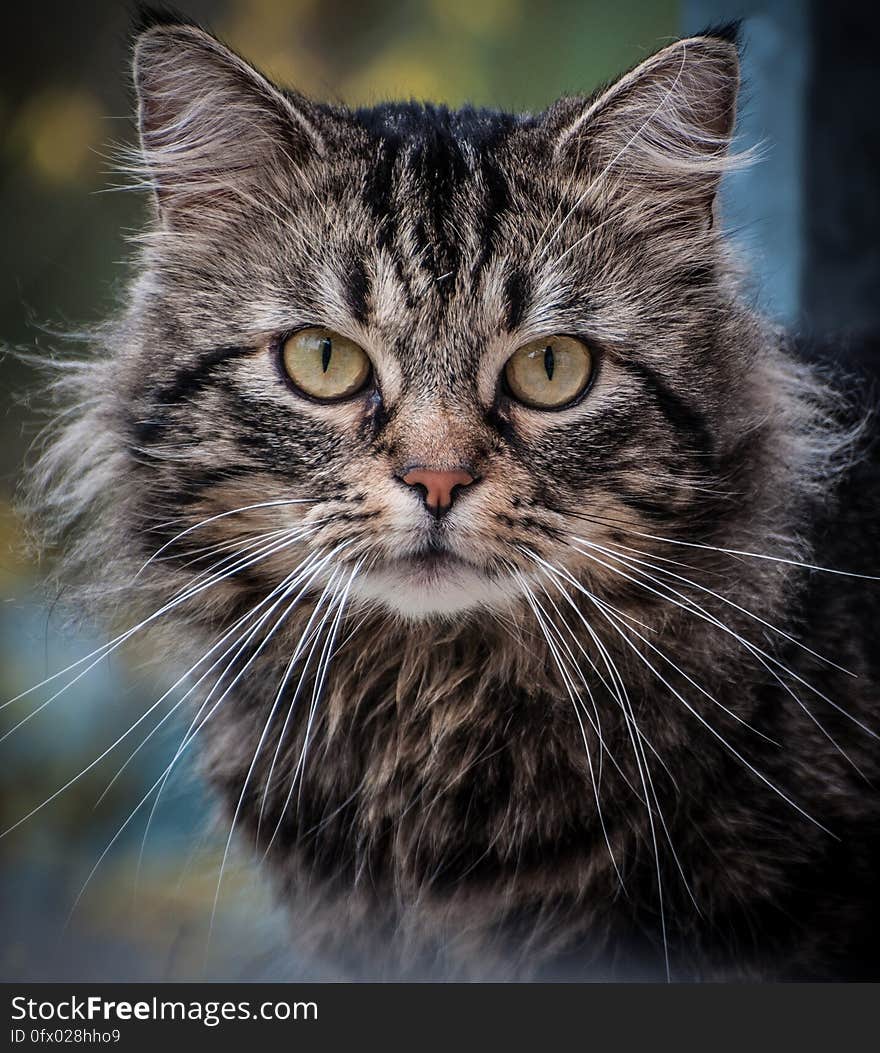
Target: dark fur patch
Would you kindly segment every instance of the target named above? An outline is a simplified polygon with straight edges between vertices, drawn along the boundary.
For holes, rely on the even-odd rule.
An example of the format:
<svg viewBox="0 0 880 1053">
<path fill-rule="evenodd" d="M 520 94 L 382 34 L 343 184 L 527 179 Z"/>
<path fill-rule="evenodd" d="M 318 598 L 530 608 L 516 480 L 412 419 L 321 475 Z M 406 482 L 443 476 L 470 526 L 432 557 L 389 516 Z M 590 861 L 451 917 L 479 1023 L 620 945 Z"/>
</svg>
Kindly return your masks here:
<svg viewBox="0 0 880 1053">
<path fill-rule="evenodd" d="M 524 272 L 518 268 L 514 268 L 509 272 L 505 281 L 505 311 L 504 324 L 508 331 L 513 331 L 518 327 L 529 305 L 529 282 Z"/>
<path fill-rule="evenodd" d="M 370 289 L 369 281 L 363 261 L 359 259 L 353 259 L 350 263 L 348 271 L 345 277 L 345 293 L 348 306 L 354 318 L 361 324 L 366 323 L 368 315 L 368 300 Z"/>
<path fill-rule="evenodd" d="M 648 392 L 677 434 L 679 441 L 702 457 L 711 457 L 713 453 L 714 443 L 707 423 L 703 414 L 695 407 L 689 404 L 685 398 L 679 395 L 654 371 L 642 363 L 629 359 L 622 367 L 638 379 Z"/>
</svg>

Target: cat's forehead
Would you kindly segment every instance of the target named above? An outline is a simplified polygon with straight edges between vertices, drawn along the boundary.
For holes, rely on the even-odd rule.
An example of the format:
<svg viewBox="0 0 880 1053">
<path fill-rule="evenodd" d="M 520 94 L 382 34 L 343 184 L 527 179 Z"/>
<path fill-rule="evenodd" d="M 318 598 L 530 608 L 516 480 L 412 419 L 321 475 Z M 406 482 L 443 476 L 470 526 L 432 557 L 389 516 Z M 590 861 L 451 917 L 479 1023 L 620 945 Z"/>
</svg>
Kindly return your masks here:
<svg viewBox="0 0 880 1053">
<path fill-rule="evenodd" d="M 532 251 L 552 213 L 553 195 L 547 194 L 548 209 L 541 210 L 530 164 L 540 145 L 531 141 L 533 117 L 471 108 L 452 110 L 442 107 L 402 102 L 347 114 L 363 133 L 355 138 L 347 133 L 338 157 L 325 160 L 326 190 L 320 204 L 312 202 L 315 218 L 337 249 L 325 257 L 325 275 L 331 286 L 323 290 L 323 303 L 339 304 L 356 325 L 371 330 L 403 362 L 418 362 L 421 368 L 436 360 L 448 368 L 452 356 L 463 369 L 490 337 L 528 327 L 536 306 L 547 312 L 548 300 L 564 307 L 565 296 L 547 286 L 545 262 Z"/>
<path fill-rule="evenodd" d="M 466 146 L 477 152 L 491 147 L 515 130 L 533 126 L 536 120 L 531 116 L 468 106 L 454 110 L 445 105 L 414 102 L 391 102 L 355 110 L 350 113 L 350 119 L 365 130 L 372 137 L 393 145 L 410 154 L 441 152 Z"/>
<path fill-rule="evenodd" d="M 352 135 L 349 127 L 343 133 L 339 161 L 323 160 L 330 174 L 330 193 L 336 185 L 336 208 L 378 248 L 393 252 L 402 268 L 415 264 L 437 281 L 439 294 L 446 297 L 461 265 L 469 263 L 474 267 L 473 280 L 499 245 L 500 226 L 505 214 L 516 208 L 524 177 L 525 158 L 512 155 L 511 147 L 527 124 L 526 119 L 499 112 L 472 109 L 450 110 L 441 106 L 411 103 L 385 105 L 347 115 L 362 134 Z"/>
</svg>

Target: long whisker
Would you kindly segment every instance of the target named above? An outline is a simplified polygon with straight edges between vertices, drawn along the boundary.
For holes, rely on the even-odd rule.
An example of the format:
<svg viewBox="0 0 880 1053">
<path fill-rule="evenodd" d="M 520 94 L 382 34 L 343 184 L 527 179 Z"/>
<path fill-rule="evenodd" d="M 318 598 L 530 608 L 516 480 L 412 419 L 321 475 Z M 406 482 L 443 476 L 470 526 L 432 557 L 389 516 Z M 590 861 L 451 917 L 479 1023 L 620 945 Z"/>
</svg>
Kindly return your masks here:
<svg viewBox="0 0 880 1053">
<path fill-rule="evenodd" d="M 602 784 L 603 758 L 607 748 L 602 730 L 599 712 L 590 684 L 582 673 L 576 656 L 559 630 L 556 635 L 557 641 L 564 647 L 571 666 L 577 673 L 582 684 L 587 693 L 593 713 L 593 723 L 599 742 L 599 749 L 596 779 L 597 789 Z M 608 691 L 608 685 L 592 658 L 588 653 L 581 642 L 571 630 L 563 613 L 545 586 L 543 580 L 539 584 L 543 595 L 552 608 L 561 624 L 568 632 L 583 657 Z"/>
<path fill-rule="evenodd" d="M 103 861 L 116 842 L 143 806 L 157 789 L 161 789 L 179 759 L 195 739 L 268 642 L 269 636 L 276 631 L 283 619 L 279 620 L 255 652 L 236 675 L 198 725 L 187 733 L 171 761 L 121 825 L 101 854 L 87 877 L 74 902 L 68 917 L 68 922 L 75 912 L 89 884 Z M 283 597 L 272 606 L 273 611 L 283 601 Z M 345 541 L 340 547 L 344 547 Z"/>
<path fill-rule="evenodd" d="M 0 738 L 1 742 L 42 711 L 87 674 L 105 658 L 118 649 L 130 638 L 172 610 L 216 584 L 252 566 L 271 555 L 282 550 L 291 542 L 283 539 L 259 551 L 253 556 L 236 564 L 196 586 L 186 587 L 149 616 L 62 670 L 23 691 L 0 705 L 0 711 L 89 661 L 91 663 L 48 699 L 42 703 Z"/>
<path fill-rule="evenodd" d="M 661 543 L 715 552 L 742 558 L 749 558 L 769 561 L 802 569 L 860 580 L 880 581 L 880 576 L 860 573 L 833 568 L 785 557 L 752 551 L 711 545 L 704 543 L 668 538 L 652 534 L 629 527 L 629 534 Z M 580 516 L 587 519 L 595 518 L 596 522 L 600 522 L 599 518 L 588 516 Z"/>
<path fill-rule="evenodd" d="M 626 545 L 620 544 L 608 550 L 621 555 L 625 552 L 635 553 L 638 555 L 627 557 L 636 562 L 641 563 L 685 583 L 739 611 L 822 662 L 852 677 L 857 678 L 856 674 L 812 649 L 797 638 L 771 623 L 759 615 L 718 592 L 698 583 L 687 577 L 650 562 L 641 560 L 637 556 L 649 556 L 664 563 L 669 563 L 692 570 L 687 564 L 668 560 L 661 556 L 656 556 Z M 600 547 L 596 543 L 575 535 L 571 535 L 575 540 L 586 545 Z"/>
<path fill-rule="evenodd" d="M 584 622 L 590 636 L 597 648 L 613 682 L 609 684 L 605 677 L 570 626 L 542 582 L 540 587 L 576 646 L 610 696 L 620 704 L 620 700 L 614 675 L 608 665 L 607 652 L 601 641 L 588 624 Z M 640 797 L 638 792 L 605 744 L 600 727 L 594 725 L 600 745 L 600 774 L 602 753 L 606 754 L 624 782 L 635 796 Z M 557 630 L 557 637 L 565 648 L 571 663 L 584 687 L 588 691 L 598 725 L 598 713 L 588 681 L 584 677 L 570 648 Z M 549 578 L 556 586 L 562 596 L 583 621 L 583 616 L 574 604 L 571 598 L 557 580 Z M 521 550 L 535 562 L 541 562 L 540 557 L 524 547 L 520 546 Z"/>
<path fill-rule="evenodd" d="M 796 811 L 822 831 L 837 840 L 837 836 L 812 816 L 794 800 L 776 786 L 769 778 L 756 768 L 703 717 L 637 648 L 624 630 L 634 634 L 650 648 L 663 657 L 662 653 L 648 640 L 632 627 L 621 621 L 619 625 L 612 608 L 596 597 L 589 593 L 596 608 L 615 630 L 623 641 L 637 657 L 690 713 L 736 758 L 755 776 Z"/>
<path fill-rule="evenodd" d="M 352 585 L 364 561 L 360 560 L 354 566 L 338 600 L 334 597 L 336 611 L 320 658 L 312 693 L 312 700 L 306 726 L 300 760 L 298 765 L 300 769 L 298 803 L 300 805 L 306 762 L 314 718 L 324 688 L 331 659 L 334 653 L 334 646 Z"/>
<path fill-rule="evenodd" d="M 208 933 L 208 943 L 210 943 L 225 869 L 237 822 L 251 779 L 274 717 L 278 703 L 277 698 L 268 716 L 243 783 L 242 789 L 235 807 L 222 857 L 213 901 Z M 329 643 L 331 648 L 348 592 L 361 564 L 357 562 L 352 570 L 338 607 L 336 619 Z M 279 624 L 284 620 L 297 604 L 296 598 L 279 620 Z M 315 688 L 319 692 L 321 688 Z"/>
<path fill-rule="evenodd" d="M 96 802 L 96 806 L 102 801 L 123 772 L 150 740 L 199 686 L 226 658 L 238 645 L 240 639 L 236 639 L 209 668 L 204 671 L 195 682 L 170 710 L 162 718 L 129 756 L 110 781 Z M 211 648 L 181 677 L 172 686 L 154 705 L 159 704 L 179 686 L 205 661 L 232 636 L 236 634 L 258 611 L 286 587 L 288 579 L 286 579 L 262 600 L 235 622 Z M 156 707 L 152 705 L 144 717 Z"/>
<path fill-rule="evenodd" d="M 611 696 L 623 710 L 624 706 L 631 709 L 632 705 L 625 683 L 609 651 L 592 625 L 587 620 L 564 587 L 564 578 L 562 570 L 548 563 L 534 553 L 522 549 L 538 566 L 542 573 L 549 575 L 558 590 L 579 619 L 599 652 L 612 683 L 613 687 L 606 682 L 601 672 L 592 662 L 569 627 L 575 642 L 585 655 Z M 678 790 L 677 781 L 664 760 L 647 737 L 639 730 L 639 736 L 661 765 L 674 787 Z M 633 619 L 635 624 L 642 624 Z M 623 612 L 618 613 L 623 616 Z"/>
<path fill-rule="evenodd" d="M 714 625 L 737 640 L 745 649 L 752 653 L 802 707 L 834 746 L 856 769 L 860 770 L 803 703 L 766 663 L 772 663 L 815 694 L 842 715 L 851 721 L 867 734 L 876 739 L 880 738 L 877 733 L 774 656 L 740 635 L 691 598 L 686 596 L 667 583 L 660 581 L 632 564 L 652 567 L 662 573 L 672 574 L 664 568 L 653 567 L 649 562 L 622 556 L 611 550 L 590 542 L 583 542 L 590 547 L 603 552 L 674 596 L 683 601 L 682 603 L 624 574 L 622 576 L 641 585 L 649 591 L 663 598 L 677 607 L 681 608 Z M 700 585 L 683 579 L 699 589 Z M 679 575 L 671 575 L 680 579 Z"/>
<path fill-rule="evenodd" d="M 794 690 L 782 678 L 772 666 L 771 662 L 822 698 L 867 733 L 876 738 L 876 734 L 870 729 L 772 655 L 743 637 L 690 598 L 667 584 L 633 566 L 628 561 L 623 564 L 684 601 L 680 604 L 670 597 L 665 597 L 674 605 L 717 627 L 737 640 L 777 682 L 804 712 L 833 747 L 854 769 L 867 782 L 871 782 L 865 773 L 836 740 Z"/>
<path fill-rule="evenodd" d="M 277 691 L 274 704 L 279 703 L 298 660 L 307 647 L 309 648 L 297 686 L 289 703 L 270 766 L 264 784 L 255 836 L 258 843 L 268 796 L 273 776 L 293 713 L 319 640 L 321 631 L 329 614 L 329 610 L 321 618 L 319 625 L 315 625 L 326 599 L 332 592 L 335 576 L 328 581 L 316 604 L 287 664 Z"/>
<path fill-rule="evenodd" d="M 213 557 L 220 557 L 217 563 L 212 564 L 195 575 L 192 583 L 220 568 L 226 563 L 233 560 L 237 555 L 242 555 L 257 548 L 261 545 L 283 536 L 290 535 L 290 528 L 280 528 L 280 529 L 233 539 L 190 551 L 191 558 L 177 565 L 177 569 L 183 571 Z M 309 531 L 303 529 L 301 533 L 303 537 L 308 536 Z"/>
<path fill-rule="evenodd" d="M 599 792 L 596 780 L 590 747 L 578 706 L 582 702 L 565 668 L 560 654 L 548 630 L 548 621 L 542 607 L 519 569 L 510 563 L 510 571 L 520 585 L 524 595 L 531 608 L 544 635 L 551 654 L 562 678 L 577 720 L 583 741 L 592 786 L 597 808 L 597 814 L 610 859 L 621 888 L 626 889 L 624 880 L 616 860 L 604 819 Z M 600 733 L 594 726 L 597 737 L 602 741 Z M 584 708 L 585 715 L 589 721 L 589 715 Z"/>
<path fill-rule="evenodd" d="M 285 593 L 281 601 L 308 575 L 305 582 L 297 596 L 297 600 L 306 592 L 311 582 L 321 569 L 319 551 L 310 555 L 261 601 L 234 624 L 177 683 L 179 684 L 228 639 L 232 636 L 264 606 L 280 593 Z M 121 773 L 160 728 L 198 688 L 201 684 L 232 652 L 236 651 L 227 669 L 233 664 L 255 631 L 261 627 L 266 618 L 260 618 L 242 645 L 242 637 L 238 636 L 233 642 L 198 679 L 154 727 L 128 758 L 104 790 L 98 802 L 104 797 Z M 142 844 L 141 856 L 148 836 L 150 825 L 161 795 L 161 787 L 149 816 Z M 208 701 L 222 678 L 222 674 L 214 688 L 208 694 Z M 197 720 L 198 714 L 190 726 L 190 731 Z"/>
<path fill-rule="evenodd" d="M 661 764 L 677 789 L 677 784 L 665 762 L 638 726 L 633 707 L 624 682 L 607 650 L 592 627 L 558 580 L 558 570 L 535 554 L 526 552 L 535 562 L 539 563 L 539 570 L 555 584 L 574 611 L 600 651 L 612 677 L 619 685 L 619 689 L 610 694 L 619 702 L 642 786 L 653 846 L 657 878 L 667 977 L 670 976 L 663 895 L 658 846 L 652 811 L 649 801 L 649 795 L 653 800 L 669 847 L 685 888 L 697 912 L 701 912 L 674 845 L 654 784 L 650 767 L 644 747 L 648 747 Z M 564 623 L 573 638 L 577 639 L 571 627 Z"/>
<path fill-rule="evenodd" d="M 828 835 L 838 839 L 836 835 L 820 823 L 775 785 L 740 753 L 676 690 L 635 646 L 622 629 L 627 629 L 637 637 L 649 648 L 656 653 L 694 686 L 701 689 L 693 680 L 649 640 L 621 618 L 614 607 L 593 594 L 567 572 L 561 571 L 568 581 L 583 593 L 594 606 L 612 626 L 624 642 L 636 656 L 685 707 L 716 738 L 759 779 L 797 811 Z M 740 722 L 762 737 L 767 737 L 738 718 Z M 715 702 L 734 719 L 738 719 L 736 714 Z M 707 692 L 703 691 L 710 700 L 715 701 Z M 588 556 L 595 561 L 602 563 L 593 556 Z M 610 570 L 620 572 L 609 566 Z"/>
<path fill-rule="evenodd" d="M 324 656 L 332 649 L 332 639 L 329 639 L 329 649 L 326 644 L 317 668 L 310 709 L 300 755 L 291 777 L 287 794 L 280 810 L 278 819 L 263 854 L 263 860 L 267 857 L 279 832 L 297 784 L 297 779 L 303 768 L 311 725 L 323 685 L 322 664 Z M 350 576 L 340 599 L 334 594 L 318 627 L 314 642 L 307 658 L 295 693 L 288 711 L 285 728 L 306 675 L 321 632 L 335 611 L 341 617 L 354 578 L 361 564 L 359 562 Z M 335 633 L 338 628 L 338 620 L 333 621 L 330 635 L 335 640 Z M 264 805 L 268 784 L 268 780 L 264 789 Z"/>
<path fill-rule="evenodd" d="M 667 656 L 648 641 L 649 646 L 657 653 L 701 694 L 729 716 L 758 736 L 774 745 L 779 746 L 777 742 L 756 728 L 722 703 Z M 634 582 L 649 591 L 654 591 L 643 583 L 631 578 L 617 567 L 613 567 L 589 552 L 582 552 L 587 558 L 626 579 Z M 566 570 L 558 568 L 557 573 L 561 574 L 574 588 L 582 593 L 592 602 L 596 602 L 597 598 Z M 626 620 L 622 612 L 602 601 L 622 622 Z M 634 627 L 627 622 L 629 629 Z M 641 639 L 647 639 L 638 633 Z"/>
<path fill-rule="evenodd" d="M 218 513 L 188 527 L 163 544 L 160 548 L 155 551 L 139 569 L 135 575 L 134 580 L 138 578 L 149 565 L 182 538 L 209 524 L 242 512 L 265 508 L 286 506 L 310 503 L 315 503 L 317 499 L 279 499 L 271 501 L 255 503 Z"/>
<path fill-rule="evenodd" d="M 143 722 L 185 680 L 198 665 L 213 653 L 215 646 L 190 670 L 180 678 L 155 702 L 122 734 L 96 758 L 85 767 L 75 776 L 18 820 L 0 833 L 0 840 L 22 825 L 56 799 L 85 775 L 92 770 Z M 22 721 L 3 737 L 4 739 L 26 721 Z M 255 612 L 251 611 L 245 618 L 249 617 Z M 43 704 L 40 708 L 44 708 L 49 702 Z M 85 675 L 88 669 L 79 675 Z M 36 714 L 37 710 L 26 719 Z"/>
<path fill-rule="evenodd" d="M 621 704 L 624 720 L 632 746 L 638 772 L 641 780 L 653 851 L 658 892 L 658 904 L 660 916 L 661 930 L 664 953 L 664 960 L 667 979 L 671 978 L 668 945 L 665 904 L 658 842 L 645 772 L 646 760 L 642 751 L 641 757 L 627 715 L 627 711 Z M 547 570 L 543 570 L 545 576 L 550 577 Z M 656 794 L 653 795 L 656 803 Z"/>
<path fill-rule="evenodd" d="M 236 652 L 203 701 L 184 735 L 178 750 L 167 769 L 152 806 L 143 837 L 141 851 L 142 856 L 152 821 L 165 785 L 180 755 L 189 743 L 189 737 L 197 733 L 235 686 L 272 637 L 308 590 L 315 578 L 347 543 L 342 543 L 328 553 L 316 552 L 305 559 L 270 595 L 267 600 L 282 592 L 280 598 L 258 620 L 247 632 L 244 639 L 236 642 L 226 653 L 237 648 Z M 210 703 L 212 696 L 240 656 L 274 611 L 289 598 L 293 592 L 297 592 L 293 600 L 244 666 L 227 687 L 201 723 L 201 716 Z"/>
</svg>

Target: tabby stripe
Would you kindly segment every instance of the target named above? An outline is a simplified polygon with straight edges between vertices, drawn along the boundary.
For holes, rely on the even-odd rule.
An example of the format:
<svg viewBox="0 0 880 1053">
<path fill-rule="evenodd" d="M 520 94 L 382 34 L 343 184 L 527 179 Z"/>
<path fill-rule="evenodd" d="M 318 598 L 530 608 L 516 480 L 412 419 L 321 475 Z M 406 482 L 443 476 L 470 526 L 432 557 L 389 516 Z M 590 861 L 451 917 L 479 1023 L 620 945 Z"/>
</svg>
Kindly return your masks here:
<svg viewBox="0 0 880 1053">
<path fill-rule="evenodd" d="M 414 307 L 415 299 L 403 266 L 402 255 L 396 244 L 398 233 L 397 215 L 394 203 L 394 172 L 401 146 L 399 138 L 388 137 L 377 142 L 375 161 L 369 170 L 363 186 L 362 198 L 373 219 L 376 229 L 375 235 L 377 248 L 388 252 L 392 259 L 397 278 L 405 293 L 408 306 Z"/>
<path fill-rule="evenodd" d="M 645 365 L 631 360 L 620 364 L 626 372 L 635 377 L 642 385 L 646 387 L 670 425 L 681 435 L 689 439 L 688 444 L 700 455 L 708 457 L 713 454 L 714 446 L 713 440 L 704 416 L 700 411 L 686 402 L 670 388 L 655 372 Z"/>
<path fill-rule="evenodd" d="M 473 267 L 471 274 L 472 285 L 475 288 L 482 273 L 490 261 L 495 251 L 502 213 L 510 206 L 510 193 L 507 181 L 501 169 L 490 160 L 484 159 L 482 166 L 482 178 L 485 189 L 484 208 L 481 220 L 480 253 Z"/>
<path fill-rule="evenodd" d="M 346 303 L 356 321 L 362 324 L 366 322 L 368 314 L 368 298 L 370 290 L 370 284 L 363 260 L 355 259 L 350 261 L 345 277 L 344 288 Z"/>
<path fill-rule="evenodd" d="M 528 280 L 522 271 L 514 268 L 506 277 L 504 286 L 505 308 L 505 325 L 508 331 L 514 331 L 521 322 L 529 305 L 530 295 Z"/>
<path fill-rule="evenodd" d="M 203 356 L 198 363 L 181 370 L 175 375 L 171 383 L 155 392 L 153 396 L 156 402 L 166 405 L 173 405 L 202 390 L 217 367 L 225 362 L 250 355 L 257 350 L 253 347 L 229 347 L 216 349 Z"/>
<path fill-rule="evenodd" d="M 156 438 L 169 422 L 163 410 L 178 404 L 204 388 L 217 368 L 228 361 L 254 354 L 256 349 L 252 347 L 228 347 L 219 348 L 207 353 L 195 364 L 179 370 L 169 383 L 149 393 L 148 398 L 151 405 L 151 416 L 147 419 L 136 420 L 132 422 L 135 434 L 139 442 L 148 443 Z"/>
</svg>

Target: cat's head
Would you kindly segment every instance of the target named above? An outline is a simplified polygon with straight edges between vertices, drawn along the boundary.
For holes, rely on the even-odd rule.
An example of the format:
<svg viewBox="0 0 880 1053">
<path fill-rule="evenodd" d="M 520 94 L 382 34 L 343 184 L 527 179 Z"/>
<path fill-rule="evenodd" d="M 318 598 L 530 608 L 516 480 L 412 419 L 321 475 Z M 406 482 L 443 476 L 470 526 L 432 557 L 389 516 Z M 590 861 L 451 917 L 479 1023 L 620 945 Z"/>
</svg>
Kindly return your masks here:
<svg viewBox="0 0 880 1053">
<path fill-rule="evenodd" d="M 157 24 L 141 33 L 134 52 L 141 141 L 133 163 L 154 201 L 151 229 L 143 237 L 142 273 L 103 377 L 124 451 L 130 512 L 145 539 L 142 556 L 177 534 L 172 550 L 184 561 L 239 551 L 259 553 L 243 578 L 275 585 L 304 558 L 316 585 L 357 568 L 351 594 L 408 617 L 444 616 L 511 603 L 546 565 L 615 587 L 601 553 L 572 538 L 603 546 L 708 520 L 743 429 L 738 401 L 752 358 L 748 317 L 737 306 L 713 209 L 718 183 L 727 165 L 738 84 L 737 47 L 723 36 L 705 35 L 671 44 L 595 96 L 564 98 L 540 115 L 516 115 L 404 102 L 360 110 L 320 104 L 276 86 L 210 35 L 193 25 Z"/>
</svg>

